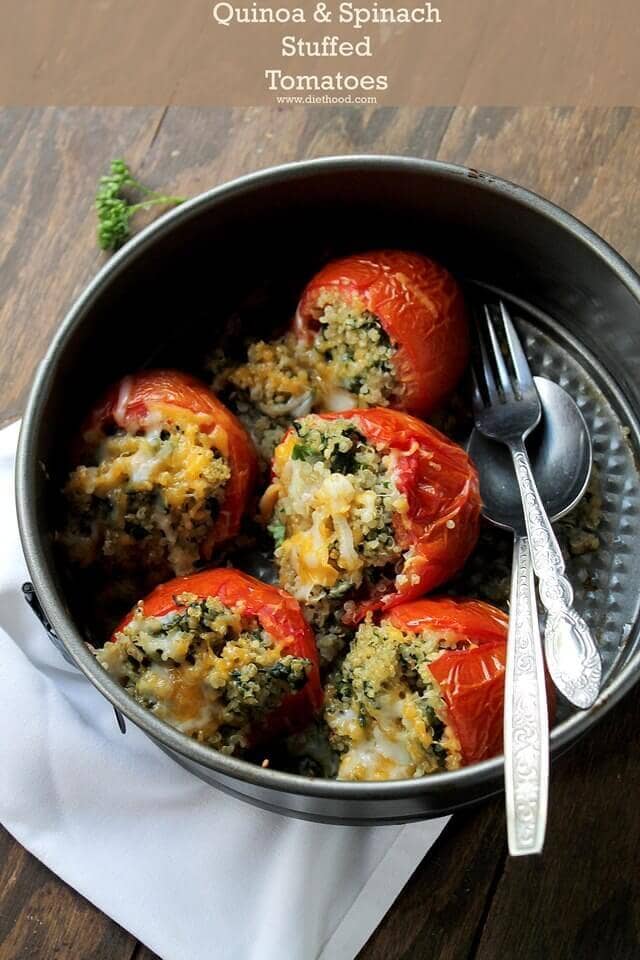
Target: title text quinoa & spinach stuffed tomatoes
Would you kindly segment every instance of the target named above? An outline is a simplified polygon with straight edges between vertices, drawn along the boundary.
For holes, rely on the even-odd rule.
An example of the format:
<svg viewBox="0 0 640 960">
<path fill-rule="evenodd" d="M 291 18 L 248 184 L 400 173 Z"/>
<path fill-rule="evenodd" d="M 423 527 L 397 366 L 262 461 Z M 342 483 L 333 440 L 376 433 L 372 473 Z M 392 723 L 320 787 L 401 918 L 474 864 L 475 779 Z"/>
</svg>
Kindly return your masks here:
<svg viewBox="0 0 640 960">
<path fill-rule="evenodd" d="M 222 370 L 213 386 L 230 394 L 230 400 L 254 436 L 263 456 L 267 458 L 293 418 L 315 411 L 339 411 L 357 407 L 390 406 L 422 417 L 436 408 L 455 387 L 467 364 L 469 353 L 468 320 L 461 291 L 455 280 L 442 266 L 421 254 L 387 250 L 346 257 L 329 263 L 310 282 L 303 293 L 289 334 L 271 343 L 260 341 L 249 346 L 247 363 Z"/>
<path fill-rule="evenodd" d="M 428 598 L 397 606 L 385 614 L 378 626 L 369 621 L 361 624 L 347 654 L 327 683 L 324 713 L 332 744 L 340 754 L 338 778 L 350 780 L 385 780 L 419 777 L 442 770 L 451 770 L 494 756 L 502 751 L 504 684 L 508 619 L 503 612 L 481 601 Z"/>
<path fill-rule="evenodd" d="M 323 703 L 314 638 L 297 602 L 284 592 L 232 569 L 216 569 L 169 581 L 157 588 L 127 616 L 109 642 L 95 653 L 102 666 L 118 680 L 133 697 L 159 717 L 186 734 L 224 753 L 239 755 L 271 736 L 294 732 L 308 725 Z"/>
<path fill-rule="evenodd" d="M 85 421 L 74 453 L 75 464 L 64 489 L 68 509 L 66 526 L 59 537 L 73 562 L 85 568 L 97 563 L 115 577 L 129 574 L 138 578 L 142 570 L 148 575 L 148 585 L 192 571 L 200 561 L 210 560 L 214 548 L 236 534 L 256 475 L 256 455 L 251 441 L 241 424 L 204 384 L 187 374 L 171 370 L 144 371 L 125 378 L 109 390 Z"/>
<path fill-rule="evenodd" d="M 317 632 L 322 658 L 330 661 L 345 638 L 339 632 L 333 637 L 336 614 L 345 622 L 358 622 L 370 611 L 385 610 L 405 600 L 416 598 L 445 582 L 460 569 L 476 544 L 479 530 L 480 502 L 477 474 L 465 451 L 428 425 L 404 413 L 382 408 L 327 414 L 312 414 L 296 422 L 274 454 L 273 480 L 260 505 L 277 545 L 275 553 L 281 586 L 303 603 Z"/>
</svg>

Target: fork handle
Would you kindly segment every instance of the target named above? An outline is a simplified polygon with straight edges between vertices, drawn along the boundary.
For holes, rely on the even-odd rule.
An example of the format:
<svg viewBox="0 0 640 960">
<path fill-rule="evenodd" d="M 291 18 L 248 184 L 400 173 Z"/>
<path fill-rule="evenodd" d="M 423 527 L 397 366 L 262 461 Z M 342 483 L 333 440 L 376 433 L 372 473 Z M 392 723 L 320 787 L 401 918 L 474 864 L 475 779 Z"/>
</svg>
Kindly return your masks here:
<svg viewBox="0 0 640 960">
<path fill-rule="evenodd" d="M 524 442 L 511 445 L 511 452 L 520 491 L 534 569 L 539 581 L 540 598 L 548 613 L 545 629 L 545 654 L 549 672 L 557 688 L 572 704 L 583 709 L 591 706 L 597 698 L 601 677 L 601 663 L 598 651 L 588 626 L 573 607 L 573 591 L 569 580 L 564 576 L 565 564 L 558 542 L 537 490 Z"/>
<path fill-rule="evenodd" d="M 549 768 L 548 712 L 543 657 L 539 630 L 534 580 L 528 538 L 516 537 L 514 543 L 505 683 L 504 729 L 505 790 L 509 854 L 513 856 L 541 853 L 544 842 L 547 812 Z"/>
</svg>

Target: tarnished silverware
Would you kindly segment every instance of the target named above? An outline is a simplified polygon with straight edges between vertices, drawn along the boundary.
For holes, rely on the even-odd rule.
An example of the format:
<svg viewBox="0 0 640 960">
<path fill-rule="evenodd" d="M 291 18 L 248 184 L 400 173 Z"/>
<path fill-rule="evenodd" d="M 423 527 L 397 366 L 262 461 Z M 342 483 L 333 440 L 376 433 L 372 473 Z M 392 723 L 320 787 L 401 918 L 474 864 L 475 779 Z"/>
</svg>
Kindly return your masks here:
<svg viewBox="0 0 640 960">
<path fill-rule="evenodd" d="M 484 516 L 493 524 L 514 531 L 514 551 L 505 698 L 505 783 L 509 848 L 512 855 L 535 853 L 542 849 L 546 821 L 548 765 L 545 730 L 548 725 L 543 703 L 541 650 L 531 561 L 520 494 L 507 448 L 474 430 L 469 443 L 469 453 L 479 471 Z M 588 430 L 575 401 L 558 384 L 536 376 L 534 380 L 541 401 L 542 417 L 532 447 L 532 467 L 540 495 L 553 522 L 570 511 L 582 497 L 589 481 L 592 459 L 591 443 Z M 571 437 L 570 449 L 566 443 L 567 431 Z"/>
<path fill-rule="evenodd" d="M 479 352 L 474 364 L 476 430 L 471 438 L 470 453 L 479 468 L 484 511 L 489 520 L 514 531 L 510 617 L 505 684 L 504 733 L 505 783 L 509 852 L 515 856 L 542 851 L 546 826 L 549 768 L 548 713 L 543 656 L 539 632 L 526 497 L 517 470 L 514 454 L 524 452 L 530 477 L 541 511 L 555 520 L 572 508 L 584 493 L 590 474 L 592 455 L 587 428 L 574 401 L 559 386 L 538 378 L 534 382 L 506 309 L 502 307 L 510 328 L 507 343 L 513 366 L 513 382 L 500 348 L 488 307 L 479 325 Z M 544 423 L 545 441 L 538 449 L 535 479 L 523 441 L 541 420 L 542 408 L 538 388 L 544 401 Z"/>
<path fill-rule="evenodd" d="M 504 302 L 500 301 L 499 305 L 507 356 L 503 355 L 490 308 L 486 306 L 477 326 L 481 363 L 474 365 L 476 388 L 474 396 L 475 427 L 486 436 L 505 444 L 510 451 L 522 499 L 527 532 L 534 570 L 538 578 L 540 598 L 548 613 L 544 634 L 547 666 L 555 685 L 571 703 L 583 709 L 591 706 L 597 698 L 601 679 L 601 660 L 589 628 L 573 606 L 573 590 L 565 574 L 564 560 L 534 479 L 524 440 L 539 422 L 541 413 L 540 402 L 525 355 Z M 567 447 L 571 445 L 571 436 L 567 434 Z"/>
</svg>

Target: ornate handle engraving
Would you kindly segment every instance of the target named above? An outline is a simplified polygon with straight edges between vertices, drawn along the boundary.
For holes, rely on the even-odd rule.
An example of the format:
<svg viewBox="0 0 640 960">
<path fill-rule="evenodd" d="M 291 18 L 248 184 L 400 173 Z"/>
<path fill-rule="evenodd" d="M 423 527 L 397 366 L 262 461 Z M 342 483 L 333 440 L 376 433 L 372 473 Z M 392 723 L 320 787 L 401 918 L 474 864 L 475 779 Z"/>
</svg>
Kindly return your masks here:
<svg viewBox="0 0 640 960">
<path fill-rule="evenodd" d="M 512 449 L 512 457 L 520 489 L 534 570 L 539 579 L 540 598 L 549 615 L 545 630 L 545 652 L 549 671 L 556 685 L 568 700 L 578 707 L 586 708 L 592 705 L 598 695 L 601 676 L 601 663 L 597 648 L 586 623 L 573 608 L 573 589 L 564 574 L 565 564 L 558 543 L 539 496 L 525 448 L 521 445 Z"/>
<path fill-rule="evenodd" d="M 512 856 L 538 853 L 542 850 L 546 824 L 549 768 L 548 717 L 543 658 L 539 633 L 532 565 L 527 538 L 516 538 L 514 545 L 505 687 L 504 745 L 506 802 L 509 851 Z"/>
<path fill-rule="evenodd" d="M 569 610 L 550 614 L 545 627 L 545 651 L 550 673 L 558 687 L 571 703 L 584 709 L 590 707 L 598 696 L 601 678 L 601 659 L 593 643 L 587 624 L 575 611 Z M 576 664 L 580 664 L 580 671 L 576 669 Z M 593 648 L 589 647 L 589 640 Z"/>
</svg>

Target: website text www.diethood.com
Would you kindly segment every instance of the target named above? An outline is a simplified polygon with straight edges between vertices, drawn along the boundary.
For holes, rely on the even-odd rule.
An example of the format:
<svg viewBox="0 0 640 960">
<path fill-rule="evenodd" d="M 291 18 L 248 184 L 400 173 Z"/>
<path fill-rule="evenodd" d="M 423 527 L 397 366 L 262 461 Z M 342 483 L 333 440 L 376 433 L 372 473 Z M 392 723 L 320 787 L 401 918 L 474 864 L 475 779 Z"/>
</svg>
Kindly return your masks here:
<svg viewBox="0 0 640 960">
<path fill-rule="evenodd" d="M 354 97 L 351 95 L 340 96 L 324 95 L 310 95 L 304 96 L 288 96 L 280 95 L 275 97 L 275 103 L 281 105 L 376 105 L 378 101 L 377 97 L 373 96 Z"/>
</svg>

